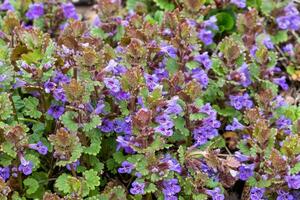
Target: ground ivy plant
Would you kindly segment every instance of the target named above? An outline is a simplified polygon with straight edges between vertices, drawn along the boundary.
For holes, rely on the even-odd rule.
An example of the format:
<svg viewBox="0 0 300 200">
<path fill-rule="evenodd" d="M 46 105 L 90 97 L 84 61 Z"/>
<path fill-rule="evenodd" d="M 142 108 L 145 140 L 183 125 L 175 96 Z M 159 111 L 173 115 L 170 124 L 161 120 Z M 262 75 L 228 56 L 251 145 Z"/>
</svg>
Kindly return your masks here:
<svg viewBox="0 0 300 200">
<path fill-rule="evenodd" d="M 99 0 L 93 7 L 96 16 L 92 22 L 83 18 L 72 3 L 61 0 L 4 0 L 0 7 L 0 199 L 87 200 L 140 200 L 144 199 L 173 200 L 228 200 L 232 199 L 255 200 L 267 199 L 274 200 L 300 200 L 300 124 L 299 90 L 300 72 L 300 25 L 299 2 L 267 0 Z"/>
</svg>

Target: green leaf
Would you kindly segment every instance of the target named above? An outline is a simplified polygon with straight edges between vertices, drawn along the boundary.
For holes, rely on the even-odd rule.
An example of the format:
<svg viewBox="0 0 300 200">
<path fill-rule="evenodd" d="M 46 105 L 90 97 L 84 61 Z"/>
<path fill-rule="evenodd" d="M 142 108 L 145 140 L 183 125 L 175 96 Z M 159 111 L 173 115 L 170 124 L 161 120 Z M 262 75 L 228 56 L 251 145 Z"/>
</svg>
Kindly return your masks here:
<svg viewBox="0 0 300 200">
<path fill-rule="evenodd" d="M 270 15 L 270 14 L 275 7 L 276 7 L 276 3 L 272 0 L 261 0 L 262 2 L 260 7 L 262 12 L 266 15 Z"/>
<path fill-rule="evenodd" d="M 228 70 L 224 65 L 223 67 L 222 61 L 218 58 L 212 58 L 212 69 L 218 76 L 223 77 L 227 74 Z"/>
<path fill-rule="evenodd" d="M 202 113 L 194 113 L 190 114 L 190 120 L 192 120 L 192 121 L 204 119 L 206 116 L 207 118 L 207 115 Z"/>
<path fill-rule="evenodd" d="M 218 105 L 214 105 L 213 108 L 217 111 L 219 115 L 226 117 L 235 117 L 239 119 L 241 118 L 241 113 L 232 107 L 228 107 L 230 106 L 224 108 L 220 108 Z"/>
<path fill-rule="evenodd" d="M 101 28 L 97 27 L 93 27 L 91 30 L 91 35 L 94 37 L 104 39 L 108 38 L 109 35 L 102 30 Z"/>
<path fill-rule="evenodd" d="M 43 55 L 40 50 L 37 49 L 33 51 L 26 54 L 22 54 L 22 58 L 25 62 L 26 60 L 26 63 L 30 64 L 34 63 L 38 63 L 43 59 Z"/>
<path fill-rule="evenodd" d="M 205 194 L 193 194 L 193 200 L 207 200 L 208 198 L 209 197 Z"/>
<path fill-rule="evenodd" d="M 27 189 L 26 192 L 29 195 L 35 193 L 39 187 L 39 184 L 37 180 L 33 178 L 29 178 L 31 177 L 27 178 L 23 181 L 23 182 Z"/>
<path fill-rule="evenodd" d="M 123 162 L 126 158 L 121 151 L 117 151 L 119 152 L 115 152 L 113 155 L 114 160 L 119 164 Z"/>
<path fill-rule="evenodd" d="M 4 120 L 8 119 L 13 112 L 13 109 L 12 104 L 9 98 L 9 94 L 5 92 L 0 94 L 0 119 Z"/>
<path fill-rule="evenodd" d="M 168 58 L 166 64 L 166 68 L 171 75 L 175 74 L 178 70 L 179 66 L 176 59 L 170 58 Z"/>
<path fill-rule="evenodd" d="M 248 8 L 249 7 L 250 7 L 258 9 L 260 8 L 262 2 L 260 1 L 262 0 L 247 0 L 246 4 Z"/>
<path fill-rule="evenodd" d="M 84 172 L 83 175 L 86 181 L 87 185 L 90 190 L 94 190 L 95 188 L 96 187 L 100 185 L 100 178 L 97 174 L 97 172 L 92 169 L 89 170 Z"/>
<path fill-rule="evenodd" d="M 90 131 L 100 125 L 101 125 L 101 119 L 98 115 L 94 115 L 93 117 L 92 115 L 91 121 L 87 123 L 85 123 L 83 127 L 83 131 L 86 132 Z"/>
<path fill-rule="evenodd" d="M 2 148 L 3 152 L 4 152 L 8 155 L 14 158 L 16 158 L 17 153 L 16 152 L 14 148 L 14 145 L 11 143 L 7 141 L 6 140 L 3 144 L 2 142 Z"/>
<path fill-rule="evenodd" d="M 32 162 L 33 164 L 33 170 L 35 170 L 39 168 L 40 166 L 40 158 L 39 160 L 38 156 L 35 155 L 30 153 L 28 153 L 25 155 L 25 159 Z M 36 155 L 36 152 L 35 153 Z"/>
<path fill-rule="evenodd" d="M 250 155 L 251 154 L 250 150 L 246 144 L 242 141 L 238 143 L 238 148 L 240 149 L 241 153 L 245 154 L 246 155 Z"/>
<path fill-rule="evenodd" d="M 90 146 L 88 147 L 83 147 L 83 151 L 85 154 L 92 155 L 96 155 L 100 152 L 101 148 L 101 144 L 102 138 L 100 135 L 100 131 L 98 129 L 94 129 L 85 134 L 90 138 Z"/>
<path fill-rule="evenodd" d="M 32 118 L 36 119 L 41 117 L 42 116 L 42 112 L 38 111 L 39 100 L 36 98 L 31 96 L 27 98 L 24 98 L 24 103 L 25 107 L 24 110 L 24 114 L 31 117 Z"/>
<path fill-rule="evenodd" d="M 262 188 L 266 188 L 271 186 L 272 182 L 271 180 L 264 180 L 262 179 L 257 182 L 257 187 Z"/>
<path fill-rule="evenodd" d="M 60 191 L 66 194 L 70 192 L 71 190 L 71 188 L 69 184 L 67 184 L 68 182 L 68 178 L 71 177 L 71 176 L 64 173 L 58 177 L 55 182 L 55 187 Z"/>
<path fill-rule="evenodd" d="M 290 172 L 292 175 L 297 174 L 300 172 L 300 162 L 299 162 L 295 164 L 295 166 L 290 169 Z"/>
<path fill-rule="evenodd" d="M 175 6 L 171 1 L 167 0 L 153 0 L 159 8 L 163 9 L 164 10 L 170 11 L 174 9 L 175 7 Z"/>
<path fill-rule="evenodd" d="M 76 132 L 78 129 L 78 125 L 73 119 L 77 117 L 78 117 L 78 113 L 77 113 L 73 111 L 68 111 L 64 113 L 60 118 L 64 126 L 70 130 L 71 131 Z"/>
<path fill-rule="evenodd" d="M 288 40 L 288 32 L 285 30 L 281 30 L 283 31 L 279 31 L 275 34 L 277 35 L 272 36 L 271 38 L 274 44 L 277 44 L 285 42 Z"/>
<path fill-rule="evenodd" d="M 252 187 L 254 187 L 257 183 L 256 179 L 252 176 L 247 180 L 247 184 Z"/>
<path fill-rule="evenodd" d="M 217 24 L 221 32 L 225 31 L 229 31 L 233 29 L 235 24 L 235 20 L 233 15 L 228 12 L 219 12 L 221 13 L 217 13 L 216 16 L 217 20 Z"/>
<path fill-rule="evenodd" d="M 4 92 L 0 94 L 0 121 L 3 120 L 5 120 L 9 118 L 13 112 L 12 102 L 10 101 L 9 94 L 5 92 Z M 3 86 L 2 83 L 1 86 Z"/>
<path fill-rule="evenodd" d="M 119 25 L 117 28 L 117 32 L 113 39 L 115 40 L 113 41 L 120 41 L 123 36 L 125 32 L 125 27 L 123 25 Z"/>
<path fill-rule="evenodd" d="M 186 67 L 190 70 L 192 70 L 199 67 L 201 65 L 197 62 L 195 61 L 191 61 L 186 63 Z"/>
<path fill-rule="evenodd" d="M 0 165 L 5 166 L 7 166 L 11 165 L 13 158 L 10 156 L 6 154 L 1 154 L 0 159 Z"/>
<path fill-rule="evenodd" d="M 179 116 L 174 119 L 173 120 L 175 127 L 175 129 L 178 129 L 182 135 L 187 136 L 189 136 L 189 131 L 186 127 L 185 129 L 185 119 L 182 117 Z"/>
<path fill-rule="evenodd" d="M 74 162 L 79 159 L 83 151 L 83 147 L 82 149 L 81 145 L 77 145 L 73 151 L 72 152 L 71 158 L 67 161 L 62 160 L 56 163 L 57 166 L 66 166 L 66 165 Z"/>
<path fill-rule="evenodd" d="M 120 109 L 123 116 L 127 116 L 130 112 L 127 107 L 128 105 L 129 104 L 125 101 L 121 101 L 121 103 L 120 101 L 118 105 Z"/>
<path fill-rule="evenodd" d="M 155 184 L 151 183 L 145 188 L 145 193 L 153 193 L 157 191 L 157 186 L 156 188 Z"/>
</svg>

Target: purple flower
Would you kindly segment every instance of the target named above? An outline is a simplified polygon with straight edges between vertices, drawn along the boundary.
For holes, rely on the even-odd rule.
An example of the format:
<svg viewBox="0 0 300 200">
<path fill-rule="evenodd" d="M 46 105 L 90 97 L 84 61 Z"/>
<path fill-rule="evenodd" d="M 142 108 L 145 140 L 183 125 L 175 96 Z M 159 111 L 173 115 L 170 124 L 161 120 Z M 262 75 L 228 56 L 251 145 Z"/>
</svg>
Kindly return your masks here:
<svg viewBox="0 0 300 200">
<path fill-rule="evenodd" d="M 288 187 L 291 189 L 300 189 L 300 175 L 293 175 L 289 176 L 285 176 L 285 180 L 288 184 Z"/>
<path fill-rule="evenodd" d="M 200 83 L 203 88 L 206 88 L 208 84 L 209 80 L 208 76 L 207 75 L 204 70 L 203 70 L 199 68 L 195 68 L 197 69 L 193 69 L 192 72 L 192 78 L 196 80 Z"/>
<path fill-rule="evenodd" d="M 9 180 L 10 175 L 10 171 L 9 167 L 0 167 L 0 178 L 2 178 L 5 182 L 8 178 Z"/>
<path fill-rule="evenodd" d="M 101 25 L 101 21 L 98 15 L 94 18 L 93 22 L 93 26 L 95 26 L 99 27 Z"/>
<path fill-rule="evenodd" d="M 105 71 L 109 72 L 113 72 L 114 75 L 120 75 L 126 72 L 127 70 L 124 66 L 120 65 L 115 60 L 111 59 L 108 64 L 105 68 Z"/>
<path fill-rule="evenodd" d="M 254 169 L 255 165 L 253 164 L 248 165 L 244 164 L 242 164 L 239 168 L 239 178 L 244 181 L 248 180 L 250 177 L 254 175 Z"/>
<path fill-rule="evenodd" d="M 14 79 L 16 80 L 15 84 L 13 85 L 13 89 L 21 88 L 22 87 L 26 85 L 26 82 L 18 78 Z"/>
<path fill-rule="evenodd" d="M 138 194 L 142 194 L 146 193 L 144 191 L 145 183 L 140 183 L 136 181 L 135 180 L 132 184 L 132 186 L 130 190 L 130 193 L 134 195 Z"/>
<path fill-rule="evenodd" d="M 80 161 L 78 160 L 76 160 L 76 161 L 70 164 L 67 164 L 66 167 L 69 171 L 73 170 L 71 168 L 71 165 L 76 172 L 77 167 L 80 165 Z"/>
<path fill-rule="evenodd" d="M 210 103 L 207 103 L 200 108 L 200 112 L 212 117 L 216 118 L 217 113 L 216 112 L 211 106 Z"/>
<path fill-rule="evenodd" d="M 244 125 L 241 124 L 238 120 L 239 119 L 233 118 L 233 121 L 231 125 L 227 125 L 225 129 L 228 131 L 242 130 L 244 129 Z"/>
<path fill-rule="evenodd" d="M 289 17 L 283 16 L 281 16 L 277 18 L 276 21 L 278 25 L 279 28 L 282 29 L 288 29 L 288 28 L 290 25 L 290 21 Z"/>
<path fill-rule="evenodd" d="M 270 37 L 268 35 L 263 41 L 263 43 L 269 50 L 274 49 L 274 44 L 272 42 Z"/>
<path fill-rule="evenodd" d="M 241 162 L 245 162 L 249 160 L 249 156 L 247 156 L 238 151 L 236 151 L 234 155 L 237 160 Z"/>
<path fill-rule="evenodd" d="M 51 105 L 50 108 L 49 108 L 47 113 L 54 118 L 57 119 L 64 113 L 65 109 L 63 106 L 55 105 Z"/>
<path fill-rule="evenodd" d="M 126 173 L 130 174 L 135 167 L 134 164 L 131 163 L 127 161 L 123 161 L 125 162 L 122 162 L 121 166 L 123 166 L 118 169 L 119 174 L 120 173 Z"/>
<path fill-rule="evenodd" d="M 245 62 L 238 70 L 238 71 L 240 74 L 241 78 L 239 82 L 243 87 L 248 87 L 252 82 L 250 77 L 250 73 L 248 67 L 248 66 Z"/>
<path fill-rule="evenodd" d="M 252 189 L 251 187 L 250 195 L 250 199 L 253 200 L 261 200 L 263 197 L 265 190 L 265 188 L 261 188 L 253 187 Z"/>
<path fill-rule="evenodd" d="M 157 74 L 152 74 L 152 75 L 145 73 L 144 76 L 146 83 L 147 86 L 150 92 L 152 92 L 153 91 L 155 87 L 157 87 L 159 82 L 159 78 L 155 75 Z"/>
<path fill-rule="evenodd" d="M 230 100 L 230 105 L 234 107 L 235 109 L 240 110 L 243 108 L 247 108 L 248 109 L 252 107 L 253 105 L 253 103 L 251 99 L 250 101 L 250 96 L 246 93 L 242 95 L 231 95 L 229 96 Z"/>
<path fill-rule="evenodd" d="M 20 159 L 21 163 L 18 168 L 18 170 L 22 172 L 25 175 L 30 175 L 32 173 L 33 163 L 30 161 L 26 161 L 24 157 L 22 155 Z"/>
<path fill-rule="evenodd" d="M 26 14 L 26 17 L 31 20 L 36 19 L 44 15 L 44 8 L 43 3 L 35 3 L 30 5 L 28 10 Z"/>
<path fill-rule="evenodd" d="M 218 26 L 216 24 L 217 20 L 216 16 L 211 16 L 209 19 L 203 22 L 205 28 L 209 28 L 214 30 L 218 30 Z"/>
<path fill-rule="evenodd" d="M 288 118 L 286 118 L 286 117 L 282 115 L 276 122 L 276 124 L 277 128 L 282 129 L 290 128 L 289 127 L 291 124 L 292 126 L 292 121 Z"/>
<path fill-rule="evenodd" d="M 114 129 L 114 125 L 113 121 L 112 121 L 108 119 L 104 119 L 103 118 L 102 123 L 100 127 L 100 130 L 103 132 L 108 133 L 113 131 Z"/>
<path fill-rule="evenodd" d="M 155 132 L 161 133 L 163 135 L 169 137 L 173 135 L 173 130 L 171 129 L 166 128 L 162 125 L 159 126 L 155 128 L 154 127 Z"/>
<path fill-rule="evenodd" d="M 35 144 L 29 144 L 29 148 L 35 150 L 39 152 L 39 154 L 44 155 L 46 155 L 48 151 L 48 148 L 44 145 L 43 144 L 40 140 L 39 142 L 38 142 Z"/>
<path fill-rule="evenodd" d="M 127 136 L 118 136 L 116 140 L 118 142 L 117 149 L 118 151 L 121 147 L 122 148 L 126 151 L 124 152 L 131 154 L 135 152 L 130 146 L 131 142 L 130 141 L 131 136 L 129 135 L 125 135 Z"/>
<path fill-rule="evenodd" d="M 293 3 L 291 3 L 287 5 L 284 9 L 285 13 L 287 16 L 298 15 L 299 13 L 298 9 L 297 9 Z"/>
<path fill-rule="evenodd" d="M 287 103 L 286 103 L 284 98 L 280 95 L 278 95 L 278 97 L 277 95 L 273 101 L 273 104 L 275 105 L 273 105 L 275 109 L 283 106 L 287 106 Z"/>
<path fill-rule="evenodd" d="M 279 78 L 274 78 L 273 81 L 275 84 L 279 85 L 282 89 L 286 91 L 286 89 L 287 91 L 289 87 L 286 81 L 286 77 L 284 76 L 283 76 Z"/>
<path fill-rule="evenodd" d="M 167 101 L 167 109 L 165 111 L 166 114 L 179 114 L 183 111 L 181 107 L 177 102 L 179 98 L 178 96 L 173 96 L 175 97 L 171 97 L 173 98 Z"/>
<path fill-rule="evenodd" d="M 118 79 L 117 79 L 113 77 L 111 78 L 104 78 L 104 82 L 106 87 L 111 91 L 115 93 L 118 93 L 121 89 L 121 85 Z"/>
<path fill-rule="evenodd" d="M 46 81 L 44 84 L 45 92 L 48 93 L 49 93 L 55 89 L 56 85 L 55 83 L 50 81 L 50 80 Z"/>
<path fill-rule="evenodd" d="M 179 163 L 176 159 L 172 158 L 170 154 L 168 154 L 164 157 L 166 158 L 164 158 L 160 161 L 168 164 L 168 166 L 169 170 L 174 171 L 178 173 L 181 173 L 182 168 L 181 167 Z"/>
<path fill-rule="evenodd" d="M 163 191 L 165 198 L 166 199 L 170 199 L 174 198 L 175 195 L 180 192 L 181 188 L 179 184 L 178 185 L 178 180 L 176 179 L 167 179 L 169 180 L 164 180 L 163 183 L 164 188 Z"/>
<path fill-rule="evenodd" d="M 56 71 L 55 74 L 54 78 L 53 76 L 53 81 L 57 84 L 66 84 L 70 82 L 70 81 L 69 77 L 62 73 L 63 72 Z"/>
<path fill-rule="evenodd" d="M 293 44 L 289 43 L 290 44 L 286 44 L 283 48 L 283 50 L 286 54 L 287 53 L 291 56 L 295 55 L 294 54 L 294 49 L 293 51 L 294 47 Z"/>
<path fill-rule="evenodd" d="M 9 1 L 10 0 L 4 0 L 4 1 L 0 7 L 0 10 L 6 11 L 7 10 L 14 11 L 14 8 Z"/>
<path fill-rule="evenodd" d="M 104 103 L 100 101 L 101 102 L 98 102 L 94 111 L 95 114 L 97 115 L 104 112 L 105 104 Z"/>
<path fill-rule="evenodd" d="M 72 18 L 76 20 L 79 18 L 76 12 L 76 10 L 75 6 L 71 3 L 63 3 L 62 6 L 63 13 L 65 17 L 65 18 L 69 19 Z"/>
<path fill-rule="evenodd" d="M 176 58 L 177 54 L 177 49 L 171 45 L 162 44 L 161 47 L 161 52 L 165 53 L 166 54 L 170 57 L 172 58 Z"/>
<path fill-rule="evenodd" d="M 294 200 L 294 199 L 293 195 L 289 194 L 289 193 L 282 190 L 279 190 L 278 195 L 276 199 L 277 200 Z"/>
<path fill-rule="evenodd" d="M 290 27 L 288 27 L 292 30 L 298 30 L 300 27 L 300 16 L 298 15 L 295 15 L 293 16 L 290 17 L 291 24 L 290 22 Z"/>
<path fill-rule="evenodd" d="M 237 7 L 241 8 L 245 8 L 246 6 L 246 0 L 231 0 L 231 3 L 236 5 Z"/>
<path fill-rule="evenodd" d="M 209 45 L 213 43 L 213 39 L 214 35 L 213 35 L 212 31 L 204 29 L 201 29 L 198 35 L 198 37 L 205 45 Z"/>
<path fill-rule="evenodd" d="M 67 100 L 66 95 L 63 88 L 62 87 L 58 87 L 60 88 L 55 89 L 53 93 L 54 98 L 58 101 L 66 102 Z"/>
<path fill-rule="evenodd" d="M 224 194 L 221 193 L 221 189 L 218 187 L 216 188 L 215 188 L 212 190 L 206 190 L 206 193 L 212 197 L 212 200 L 223 200 L 225 199 Z"/>
<path fill-rule="evenodd" d="M 124 120 L 120 119 L 115 119 L 113 123 L 114 127 L 114 131 L 117 133 L 122 133 L 124 131 L 126 124 Z"/>
<path fill-rule="evenodd" d="M 204 53 L 197 55 L 194 57 L 194 60 L 202 64 L 203 64 L 203 65 L 207 70 L 211 68 L 212 64 L 212 62 L 208 54 L 208 52 L 204 52 Z"/>
</svg>

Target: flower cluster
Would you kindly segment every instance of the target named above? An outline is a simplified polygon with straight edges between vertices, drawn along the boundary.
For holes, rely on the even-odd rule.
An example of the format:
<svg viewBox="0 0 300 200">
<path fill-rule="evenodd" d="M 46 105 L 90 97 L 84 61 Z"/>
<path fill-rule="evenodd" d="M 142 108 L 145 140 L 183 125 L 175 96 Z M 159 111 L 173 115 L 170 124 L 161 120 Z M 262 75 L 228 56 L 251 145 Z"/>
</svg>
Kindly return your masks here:
<svg viewBox="0 0 300 200">
<path fill-rule="evenodd" d="M 100 0 L 87 10 L 95 14 L 93 21 L 76 12 L 77 6 L 66 0 L 13 1 L 4 0 L 0 7 L 0 199 L 65 199 L 158 199 L 175 200 L 180 199 L 209 200 L 242 199 L 259 200 L 263 199 L 292 200 L 300 199 L 300 113 L 298 89 L 300 78 L 300 17 L 298 3 L 289 1 L 258 1 L 236 0 L 219 1 L 187 0 L 172 1 L 158 0 Z"/>
</svg>

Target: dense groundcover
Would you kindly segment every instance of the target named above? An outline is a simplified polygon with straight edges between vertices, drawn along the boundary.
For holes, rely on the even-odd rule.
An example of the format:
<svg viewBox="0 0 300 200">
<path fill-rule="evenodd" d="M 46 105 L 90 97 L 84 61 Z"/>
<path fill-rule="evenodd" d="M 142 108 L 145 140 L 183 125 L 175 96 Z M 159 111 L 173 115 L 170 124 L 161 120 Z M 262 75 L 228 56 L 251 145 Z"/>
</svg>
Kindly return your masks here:
<svg viewBox="0 0 300 200">
<path fill-rule="evenodd" d="M 98 15 L 93 21 L 82 19 L 71 2 L 50 0 L 41 1 L 21 0 L 6 0 L 0 6 L 0 195 L 0 199 L 89 200 L 140 200 L 144 199 L 187 200 L 250 200 L 300 200 L 300 111 L 299 103 L 300 59 L 300 16 L 297 2 L 270 0 L 135 0 L 101 0 L 92 8 Z"/>
</svg>

